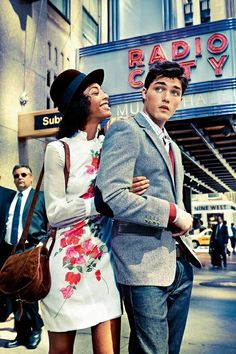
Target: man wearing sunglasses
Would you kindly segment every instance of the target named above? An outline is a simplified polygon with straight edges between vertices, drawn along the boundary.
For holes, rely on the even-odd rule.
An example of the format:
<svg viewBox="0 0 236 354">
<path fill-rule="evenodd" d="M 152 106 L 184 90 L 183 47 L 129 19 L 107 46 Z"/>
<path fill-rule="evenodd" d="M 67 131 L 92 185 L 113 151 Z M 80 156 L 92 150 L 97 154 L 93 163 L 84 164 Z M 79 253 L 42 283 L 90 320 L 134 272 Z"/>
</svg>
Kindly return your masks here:
<svg viewBox="0 0 236 354">
<path fill-rule="evenodd" d="M 13 193 L 5 193 L 3 204 L 1 200 L 0 217 L 0 268 L 10 255 L 14 245 L 18 242 L 21 236 L 34 194 L 34 189 L 32 188 L 33 178 L 31 167 L 22 164 L 14 166 L 12 173 L 14 181 L 17 191 Z M 41 330 L 43 323 L 38 311 L 38 303 L 28 304 L 23 304 L 23 313 L 20 320 L 18 316 L 18 308 L 17 304 L 13 302 L 13 306 L 15 322 L 16 338 L 6 343 L 6 348 L 13 348 L 23 345 L 30 349 L 35 349 L 38 345 L 41 339 Z M 39 192 L 29 231 L 26 245 L 26 249 L 34 247 L 47 236 L 47 220 L 45 206 L 44 196 L 43 192 Z"/>
</svg>

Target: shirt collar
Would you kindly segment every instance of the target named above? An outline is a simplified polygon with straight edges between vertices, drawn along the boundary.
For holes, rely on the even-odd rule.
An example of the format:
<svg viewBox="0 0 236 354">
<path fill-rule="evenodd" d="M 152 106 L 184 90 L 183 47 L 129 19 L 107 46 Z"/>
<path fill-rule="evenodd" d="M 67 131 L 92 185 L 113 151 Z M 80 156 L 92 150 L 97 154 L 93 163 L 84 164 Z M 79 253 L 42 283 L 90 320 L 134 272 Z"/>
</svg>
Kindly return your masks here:
<svg viewBox="0 0 236 354">
<path fill-rule="evenodd" d="M 24 197 L 28 197 L 29 194 L 32 188 L 32 186 L 29 187 L 25 190 L 21 192 L 19 191 L 17 191 L 17 197 L 19 193 L 22 193 Z"/>
<path fill-rule="evenodd" d="M 141 113 L 148 122 L 154 131 L 158 136 L 161 140 L 165 140 L 165 143 L 171 143 L 171 139 L 167 132 L 165 128 L 161 129 L 158 125 L 154 123 L 152 119 L 144 112 L 141 112 Z"/>
</svg>

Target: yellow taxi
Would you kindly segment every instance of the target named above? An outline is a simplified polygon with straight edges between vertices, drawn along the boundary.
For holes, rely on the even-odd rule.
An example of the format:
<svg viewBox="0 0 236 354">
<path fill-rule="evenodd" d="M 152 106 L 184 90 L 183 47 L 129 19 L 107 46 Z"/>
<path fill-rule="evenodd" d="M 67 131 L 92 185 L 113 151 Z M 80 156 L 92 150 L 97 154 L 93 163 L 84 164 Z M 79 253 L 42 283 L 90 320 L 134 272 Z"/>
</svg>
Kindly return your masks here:
<svg viewBox="0 0 236 354">
<path fill-rule="evenodd" d="M 194 235 L 189 235 L 189 238 L 191 238 L 193 246 L 193 248 L 196 248 L 200 246 L 209 246 L 211 234 L 212 234 L 212 229 L 210 228 L 206 228 L 206 229 L 200 232 L 201 233 L 192 234 Z"/>
</svg>

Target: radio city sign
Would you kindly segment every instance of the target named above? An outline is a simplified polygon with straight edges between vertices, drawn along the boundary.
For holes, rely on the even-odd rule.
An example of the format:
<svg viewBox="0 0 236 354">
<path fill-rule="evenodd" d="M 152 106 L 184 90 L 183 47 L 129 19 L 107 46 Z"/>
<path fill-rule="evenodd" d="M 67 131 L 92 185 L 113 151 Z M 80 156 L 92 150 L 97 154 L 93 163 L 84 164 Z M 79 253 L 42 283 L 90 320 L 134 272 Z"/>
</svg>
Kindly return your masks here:
<svg viewBox="0 0 236 354">
<path fill-rule="evenodd" d="M 213 33 L 208 38 L 203 41 L 200 36 L 195 37 L 190 43 L 188 40 L 180 40 L 172 41 L 169 45 L 171 49 L 171 59 L 166 53 L 162 44 L 155 44 L 152 49 L 149 57 L 147 59 L 144 49 L 140 48 L 133 48 L 128 51 L 128 67 L 130 70 L 128 77 L 128 82 L 132 88 L 139 88 L 143 86 L 143 81 L 139 78 L 145 73 L 145 59 L 149 66 L 156 63 L 154 62 L 168 60 L 178 61 L 181 66 L 184 67 L 187 78 L 191 81 L 191 71 L 198 67 L 198 60 L 203 60 L 203 46 L 205 46 L 208 55 L 205 61 L 209 70 L 213 70 L 215 77 L 223 76 L 222 75 L 225 64 L 228 59 L 229 55 L 225 53 L 228 47 L 229 43 L 227 35 L 223 33 Z"/>
<path fill-rule="evenodd" d="M 98 45 L 85 48 L 80 48 L 80 60 L 78 64 L 80 69 L 85 72 L 89 72 L 94 70 L 96 62 L 96 68 L 103 68 L 105 72 L 105 78 L 103 86 L 113 100 L 112 104 L 121 104 L 126 102 L 137 101 L 138 99 L 135 95 L 141 91 L 147 73 L 151 65 L 160 60 L 169 60 L 178 62 L 185 69 L 185 73 L 192 85 L 205 83 L 204 89 L 206 93 L 210 91 L 212 83 L 235 78 L 236 74 L 235 50 L 236 46 L 236 22 L 232 18 L 227 20 L 217 21 L 208 24 L 193 26 L 146 35 Z M 227 87 L 223 88 L 228 90 L 234 89 L 230 81 Z M 195 88 L 191 92 L 192 96 L 198 94 Z M 222 86 L 220 83 L 218 90 L 222 91 Z"/>
</svg>

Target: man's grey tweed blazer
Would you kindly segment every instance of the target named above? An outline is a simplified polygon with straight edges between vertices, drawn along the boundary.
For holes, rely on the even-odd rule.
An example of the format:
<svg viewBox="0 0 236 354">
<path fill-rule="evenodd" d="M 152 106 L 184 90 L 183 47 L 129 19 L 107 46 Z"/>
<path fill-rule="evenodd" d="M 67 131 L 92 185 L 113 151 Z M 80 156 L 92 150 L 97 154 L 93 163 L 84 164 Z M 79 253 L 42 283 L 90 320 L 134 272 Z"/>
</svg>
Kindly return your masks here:
<svg viewBox="0 0 236 354">
<path fill-rule="evenodd" d="M 167 228 L 169 216 L 169 202 L 175 203 L 184 208 L 182 200 L 183 182 L 184 176 L 180 151 L 175 142 L 171 141 L 171 148 L 174 156 L 175 172 L 174 176 L 169 156 L 162 142 L 157 136 L 143 115 L 139 112 L 135 117 L 125 120 L 118 120 L 112 124 L 107 133 L 102 150 L 99 172 L 96 183 L 98 194 L 106 204 L 108 209 L 114 213 L 114 222 L 112 243 L 117 281 L 122 284 L 135 285 L 149 285 L 168 286 L 173 282 L 176 268 L 176 245 L 171 233 Z M 133 176 L 146 176 L 151 184 L 143 196 L 139 196 L 130 192 Z M 96 206 L 99 198 L 95 198 Z"/>
</svg>

